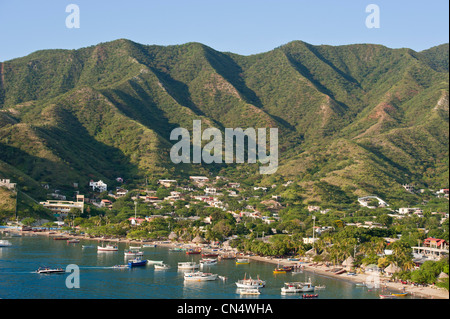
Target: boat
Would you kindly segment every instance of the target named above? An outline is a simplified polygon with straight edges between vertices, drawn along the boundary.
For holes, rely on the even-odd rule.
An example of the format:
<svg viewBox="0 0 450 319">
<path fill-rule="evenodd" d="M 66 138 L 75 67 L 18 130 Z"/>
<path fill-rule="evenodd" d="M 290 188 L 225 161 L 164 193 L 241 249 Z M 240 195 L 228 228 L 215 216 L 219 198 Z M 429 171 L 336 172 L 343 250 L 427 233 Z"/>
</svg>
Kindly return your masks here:
<svg viewBox="0 0 450 319">
<path fill-rule="evenodd" d="M 294 293 L 307 292 L 314 291 L 315 287 L 310 283 L 312 282 L 288 282 L 283 285 L 285 286 L 281 288 L 281 292 L 284 294 L 285 293 Z"/>
<path fill-rule="evenodd" d="M 54 235 L 53 240 L 68 240 L 68 237 L 62 236 L 55 236 Z"/>
<path fill-rule="evenodd" d="M 155 244 L 144 244 L 143 243 L 142 248 L 153 248 L 158 246 Z"/>
<path fill-rule="evenodd" d="M 163 264 L 163 261 L 148 260 L 147 259 L 147 263 L 150 264 Z"/>
<path fill-rule="evenodd" d="M 342 274 L 346 272 L 346 270 L 342 269 L 344 270 L 340 270 L 334 273 L 337 275 Z"/>
<path fill-rule="evenodd" d="M 227 280 L 227 277 L 223 276 L 218 276 L 218 278 L 224 281 Z"/>
<path fill-rule="evenodd" d="M 160 270 L 164 270 L 172 268 L 169 266 L 171 265 L 160 263 L 162 264 L 154 264 L 154 268 Z"/>
<path fill-rule="evenodd" d="M 115 269 L 127 269 L 130 267 L 127 265 L 116 265 L 111 268 Z"/>
<path fill-rule="evenodd" d="M 9 247 L 13 245 L 7 240 L 0 240 L 0 247 Z"/>
<path fill-rule="evenodd" d="M 138 250 L 142 248 L 141 246 L 129 246 L 129 250 Z"/>
<path fill-rule="evenodd" d="M 356 283 L 356 286 L 359 287 L 366 287 L 366 284 L 364 283 Z"/>
<path fill-rule="evenodd" d="M 199 264 L 197 264 L 194 262 L 179 262 L 178 265 L 178 269 L 195 269 L 199 268 Z"/>
<path fill-rule="evenodd" d="M 250 263 L 249 259 L 248 259 L 238 258 L 240 259 L 236 259 L 236 265 L 243 264 L 248 264 Z"/>
<path fill-rule="evenodd" d="M 394 295 L 390 294 L 392 295 L 379 295 L 380 299 L 397 299 L 398 297 Z"/>
<path fill-rule="evenodd" d="M 171 252 L 181 252 L 187 250 L 184 248 L 175 247 L 168 250 Z"/>
<path fill-rule="evenodd" d="M 297 258 L 288 258 L 288 261 L 298 261 L 301 259 Z"/>
<path fill-rule="evenodd" d="M 100 251 L 118 251 L 118 246 L 112 245 L 107 245 L 105 246 L 97 246 L 97 250 Z"/>
<path fill-rule="evenodd" d="M 200 272 L 192 272 L 188 273 L 185 273 L 184 276 L 184 280 L 187 281 L 212 281 L 217 279 L 218 275 L 216 274 Z"/>
<path fill-rule="evenodd" d="M 126 257 L 131 256 L 143 256 L 144 253 L 141 251 L 135 251 L 129 250 L 131 251 L 124 252 L 124 256 Z"/>
<path fill-rule="evenodd" d="M 236 256 L 233 254 L 221 254 L 223 255 L 219 255 L 218 259 L 220 260 L 235 259 L 236 259 Z"/>
<path fill-rule="evenodd" d="M 319 286 L 315 286 L 314 289 L 317 290 L 324 289 L 327 287 L 324 285 L 317 285 Z"/>
<path fill-rule="evenodd" d="M 404 297 L 408 295 L 408 293 L 392 293 L 393 296 L 400 297 Z"/>
<path fill-rule="evenodd" d="M 212 253 L 206 252 L 208 253 L 202 253 L 202 255 L 201 253 L 202 257 L 218 257 L 219 254 L 218 253 L 214 253 L 210 252 Z"/>
<path fill-rule="evenodd" d="M 78 239 L 71 239 L 67 240 L 67 243 L 80 243 L 80 240 Z"/>
<path fill-rule="evenodd" d="M 40 274 L 52 274 L 65 273 L 65 270 L 62 268 L 53 268 L 45 267 L 41 267 L 37 269 L 36 272 Z"/>
<path fill-rule="evenodd" d="M 129 261 L 128 264 L 129 267 L 139 267 L 146 266 L 147 262 L 147 260 L 143 260 L 139 258 L 135 258 L 135 259 Z"/>
<path fill-rule="evenodd" d="M 200 265 L 204 266 L 207 265 L 213 265 L 217 264 L 217 259 L 209 258 L 204 258 L 199 261 Z"/>
<path fill-rule="evenodd" d="M 197 249 L 193 250 L 195 249 L 190 249 L 186 251 L 186 254 L 189 255 L 196 254 L 200 254 L 201 252 L 201 250 Z"/>
<path fill-rule="evenodd" d="M 82 245 L 83 250 L 85 248 L 94 248 L 97 246 L 91 245 Z"/>
<path fill-rule="evenodd" d="M 251 277 L 248 279 L 246 279 L 246 275 L 244 275 L 244 279 L 240 280 L 239 280 L 235 283 L 238 288 L 246 288 L 244 289 L 251 288 L 256 289 L 265 287 L 266 282 L 263 280 L 259 279 L 259 275 L 257 279 L 252 279 Z"/>
<path fill-rule="evenodd" d="M 318 298 L 320 296 L 317 294 L 303 294 L 302 297 L 304 299 L 314 298 Z"/>
<path fill-rule="evenodd" d="M 239 292 L 242 295 L 260 295 L 260 291 L 257 289 L 240 289 Z"/>
</svg>

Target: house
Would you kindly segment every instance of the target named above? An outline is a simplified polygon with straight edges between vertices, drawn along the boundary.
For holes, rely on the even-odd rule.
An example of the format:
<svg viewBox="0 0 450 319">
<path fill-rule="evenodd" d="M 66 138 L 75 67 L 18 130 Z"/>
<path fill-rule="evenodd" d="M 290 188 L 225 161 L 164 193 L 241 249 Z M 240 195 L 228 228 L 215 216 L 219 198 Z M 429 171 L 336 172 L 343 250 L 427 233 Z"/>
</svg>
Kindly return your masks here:
<svg viewBox="0 0 450 319">
<path fill-rule="evenodd" d="M 66 201 L 52 200 L 48 200 L 44 202 L 40 202 L 41 205 L 50 210 L 54 213 L 54 216 L 58 218 L 62 218 L 67 217 L 68 214 L 72 208 L 77 208 L 81 210 L 82 214 L 84 210 L 84 195 L 77 195 L 76 197 L 76 201 Z"/>
<path fill-rule="evenodd" d="M 417 211 L 418 210 L 420 209 L 418 208 L 410 208 L 402 207 L 404 208 L 399 208 L 399 214 L 403 215 L 410 214 L 411 214 Z"/>
<path fill-rule="evenodd" d="M 176 185 L 177 183 L 177 181 L 176 180 L 162 179 L 163 180 L 159 180 L 158 183 L 159 184 L 165 187 L 171 187 L 172 185 Z"/>
<path fill-rule="evenodd" d="M 306 244 L 312 244 L 319 240 L 319 238 L 315 238 L 310 237 L 306 238 L 303 238 L 303 243 Z"/>
<path fill-rule="evenodd" d="M 309 205 L 311 206 L 307 206 L 309 207 L 307 208 L 309 212 L 316 212 L 320 211 L 320 207 L 319 206 L 315 206 Z"/>
<path fill-rule="evenodd" d="M 261 190 L 266 191 L 267 189 L 267 187 L 255 187 L 252 189 L 257 190 Z"/>
<path fill-rule="evenodd" d="M 414 188 L 413 186 L 408 184 L 403 184 L 405 185 L 402 185 L 404 189 L 408 192 L 412 193 L 414 192 Z"/>
<path fill-rule="evenodd" d="M 228 183 L 228 186 L 232 188 L 239 188 L 240 187 L 240 183 Z"/>
<path fill-rule="evenodd" d="M 89 184 L 93 191 L 100 192 L 100 193 L 106 191 L 107 191 L 107 184 L 100 180 L 98 182 L 94 182 L 92 179 Z"/>
<path fill-rule="evenodd" d="M 140 218 L 131 217 L 127 219 L 131 222 L 131 225 L 135 225 L 138 226 L 142 224 L 142 222 L 146 221 L 146 219 Z"/>
<path fill-rule="evenodd" d="M 205 190 L 205 194 L 209 194 L 214 195 L 217 193 L 217 189 L 215 188 L 210 188 L 206 187 Z"/>
<path fill-rule="evenodd" d="M 209 178 L 208 178 L 204 176 L 191 176 L 189 177 L 191 181 L 197 184 L 203 184 L 209 182 Z"/>
<path fill-rule="evenodd" d="M 122 188 L 118 188 L 116 191 L 116 197 L 123 197 L 127 195 L 128 191 L 128 190 Z"/>
<path fill-rule="evenodd" d="M 413 256 L 421 262 L 427 260 L 434 260 L 436 261 L 449 255 L 449 244 L 444 240 L 431 237 L 425 239 L 422 246 L 416 246 L 412 247 L 413 251 Z"/>
<path fill-rule="evenodd" d="M 5 187 L 11 190 L 14 190 L 16 187 L 16 183 L 12 183 L 11 184 L 10 179 L 0 179 L 0 187 Z"/>
</svg>

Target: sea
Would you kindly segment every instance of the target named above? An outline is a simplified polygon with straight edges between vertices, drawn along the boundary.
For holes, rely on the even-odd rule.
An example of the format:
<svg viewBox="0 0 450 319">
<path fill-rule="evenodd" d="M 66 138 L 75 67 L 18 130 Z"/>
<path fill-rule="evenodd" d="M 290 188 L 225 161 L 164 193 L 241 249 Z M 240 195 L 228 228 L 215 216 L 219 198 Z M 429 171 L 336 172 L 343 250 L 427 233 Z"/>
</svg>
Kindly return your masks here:
<svg viewBox="0 0 450 319">
<path fill-rule="evenodd" d="M 326 288 L 315 291 L 319 299 L 379 299 L 379 295 L 394 292 L 379 288 L 361 287 L 347 279 L 347 275 L 343 274 L 341 279 L 332 278 L 309 271 L 298 273 L 273 274 L 274 264 L 251 260 L 249 264 L 236 265 L 235 260 L 223 260 L 214 265 L 201 267 L 201 271 L 217 274 L 225 278 L 204 282 L 184 282 L 183 271 L 177 269 L 178 262 L 190 261 L 199 262 L 201 255 L 187 255 L 184 251 L 176 252 L 162 246 L 143 248 L 143 259 L 161 261 L 172 267 L 166 270 L 158 270 L 149 264 L 144 267 L 113 269 L 114 265 L 123 265 L 127 263 L 124 253 L 130 246 L 125 243 L 118 243 L 119 252 L 98 252 L 96 247 L 102 243 L 90 240 L 83 240 L 76 244 L 68 243 L 64 240 L 54 240 L 50 237 L 37 235 L 36 236 L 8 237 L 0 234 L 0 239 L 8 240 L 13 246 L 0 248 L 0 299 L 187 299 L 263 300 L 268 299 L 302 299 L 302 294 L 282 295 L 281 290 L 285 282 L 310 281 L 316 286 L 322 286 Z M 234 282 L 244 278 L 259 278 L 266 281 L 266 286 L 260 289 L 260 296 L 241 295 Z M 64 268 L 67 272 L 60 274 L 39 274 L 35 271 L 40 267 Z M 82 248 L 83 245 L 95 246 L 90 248 Z"/>
</svg>

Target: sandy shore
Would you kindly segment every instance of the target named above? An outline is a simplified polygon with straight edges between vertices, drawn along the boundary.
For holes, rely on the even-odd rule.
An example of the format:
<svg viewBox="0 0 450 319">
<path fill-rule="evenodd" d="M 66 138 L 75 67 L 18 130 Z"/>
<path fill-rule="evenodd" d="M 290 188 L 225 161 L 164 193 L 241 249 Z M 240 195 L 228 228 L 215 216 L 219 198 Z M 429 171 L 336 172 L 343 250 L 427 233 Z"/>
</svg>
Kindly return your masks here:
<svg viewBox="0 0 450 319">
<path fill-rule="evenodd" d="M 384 294 L 386 290 L 392 290 L 400 292 L 406 292 L 412 296 L 430 299 L 449 299 L 449 292 L 444 289 L 430 286 L 426 287 L 420 287 L 394 282 L 390 282 L 389 278 L 381 276 L 380 279 L 380 294 Z M 337 275 L 330 271 L 333 267 L 328 267 L 324 265 L 318 266 L 311 263 L 302 263 L 304 270 L 323 276 L 339 280 L 344 280 L 356 283 L 364 283 L 370 281 L 369 274 L 361 274 L 359 273 L 353 276 L 349 276 L 345 274 Z M 111 239 L 95 237 L 94 238 L 77 235 L 68 235 L 57 232 L 18 232 L 24 235 L 37 235 L 52 236 L 63 235 L 72 239 L 75 238 L 82 240 L 87 240 L 101 242 L 114 242 L 139 245 L 146 244 L 141 241 L 125 239 Z M 245 257 L 257 261 L 271 263 L 276 265 L 279 264 L 282 266 L 292 266 L 299 265 L 298 262 L 292 261 L 285 259 L 277 259 L 268 257 L 250 256 Z M 179 246 L 192 247 L 200 247 L 203 245 L 181 243 L 177 242 L 167 242 L 155 241 L 148 243 L 153 243 L 165 247 L 171 248 Z"/>
</svg>

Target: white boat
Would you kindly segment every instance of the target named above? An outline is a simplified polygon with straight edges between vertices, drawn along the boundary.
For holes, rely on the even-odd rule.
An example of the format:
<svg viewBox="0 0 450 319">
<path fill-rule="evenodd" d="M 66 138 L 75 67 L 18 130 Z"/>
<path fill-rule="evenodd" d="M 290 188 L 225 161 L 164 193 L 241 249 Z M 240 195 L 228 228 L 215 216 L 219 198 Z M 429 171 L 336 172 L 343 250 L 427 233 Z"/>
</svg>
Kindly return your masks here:
<svg viewBox="0 0 450 319">
<path fill-rule="evenodd" d="M 172 268 L 169 266 L 171 265 L 160 263 L 162 264 L 154 264 L 154 268 L 160 270 L 164 270 Z"/>
<path fill-rule="evenodd" d="M 190 272 L 184 274 L 184 280 L 187 281 L 212 281 L 217 279 L 218 275 L 216 274 L 200 272 Z"/>
<path fill-rule="evenodd" d="M 116 265 L 111 268 L 115 269 L 126 269 L 131 268 L 127 265 Z"/>
<path fill-rule="evenodd" d="M 9 247 L 13 245 L 7 240 L 0 240 L 0 247 Z"/>
<path fill-rule="evenodd" d="M 129 246 L 130 251 L 131 250 L 135 249 L 139 249 L 138 250 L 142 248 L 141 246 Z"/>
<path fill-rule="evenodd" d="M 44 267 L 40 267 L 36 272 L 40 274 L 48 274 L 61 273 L 65 273 L 65 270 L 62 268 L 54 268 Z"/>
<path fill-rule="evenodd" d="M 129 256 L 134 257 L 139 256 L 143 256 L 144 253 L 141 251 L 133 251 L 129 250 L 131 251 L 124 252 L 124 256 L 128 257 Z"/>
<path fill-rule="evenodd" d="M 281 290 L 282 293 L 292 293 L 309 292 L 314 291 L 315 287 L 310 283 L 312 282 L 292 282 L 288 283 L 285 283 Z"/>
<path fill-rule="evenodd" d="M 317 290 L 324 289 L 327 287 L 324 285 L 319 285 L 314 287 L 316 291 Z"/>
<path fill-rule="evenodd" d="M 163 261 L 157 261 L 151 260 L 147 260 L 147 263 L 150 264 L 163 264 Z"/>
<path fill-rule="evenodd" d="M 97 246 L 91 245 L 82 245 L 82 247 L 83 249 L 88 248 L 94 248 Z"/>
<path fill-rule="evenodd" d="M 178 269 L 197 269 L 199 268 L 199 264 L 197 264 L 194 262 L 179 262 L 178 265 Z"/>
<path fill-rule="evenodd" d="M 239 280 L 235 283 L 238 288 L 249 288 L 247 289 L 254 288 L 261 288 L 265 287 L 266 282 L 258 278 L 258 279 L 255 280 L 250 277 L 249 279 L 246 279 L 244 275 L 244 279 L 240 280 Z"/>
<path fill-rule="evenodd" d="M 143 244 L 142 247 L 145 248 L 153 248 L 157 246 L 156 244 Z"/>
<path fill-rule="evenodd" d="M 206 259 L 201 259 L 199 263 L 202 265 L 212 265 L 217 264 L 217 259 L 209 258 L 204 258 Z"/>
<path fill-rule="evenodd" d="M 239 292 L 242 295 L 260 295 L 260 291 L 257 289 L 240 289 Z"/>
<path fill-rule="evenodd" d="M 99 251 L 118 251 L 118 246 L 112 245 L 107 245 L 105 246 L 98 246 L 97 249 Z"/>
<path fill-rule="evenodd" d="M 237 265 L 240 264 L 248 264 L 250 263 L 249 259 L 241 258 L 240 259 L 236 259 L 236 263 Z"/>
</svg>

